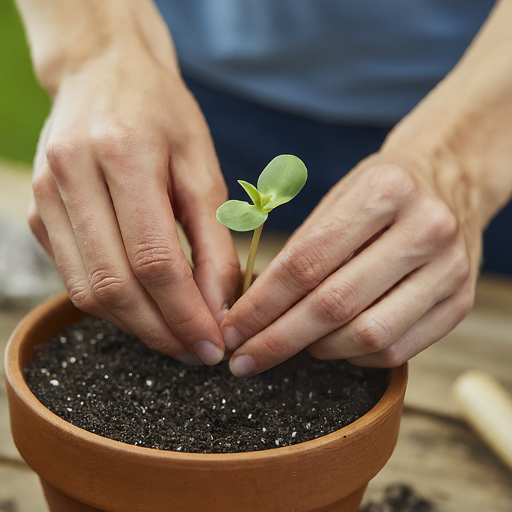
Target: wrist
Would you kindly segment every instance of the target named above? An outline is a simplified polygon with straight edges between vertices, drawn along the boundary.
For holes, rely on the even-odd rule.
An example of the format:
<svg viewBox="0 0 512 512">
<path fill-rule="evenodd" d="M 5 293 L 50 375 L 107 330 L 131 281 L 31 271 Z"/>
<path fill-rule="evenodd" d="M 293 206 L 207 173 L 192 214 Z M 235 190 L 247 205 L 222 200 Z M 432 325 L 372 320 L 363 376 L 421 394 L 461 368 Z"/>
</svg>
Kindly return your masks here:
<svg viewBox="0 0 512 512">
<path fill-rule="evenodd" d="M 421 156 L 430 162 L 430 168 L 445 181 L 451 177 L 451 187 L 467 188 L 471 204 L 478 203 L 476 212 L 483 228 L 496 213 L 508 200 L 512 193 L 512 97 L 510 93 L 512 86 L 512 67 L 508 58 L 512 50 L 512 40 L 510 29 L 512 18 L 512 2 L 498 2 L 481 30 L 457 65 L 420 104 L 394 128 L 382 148 L 382 152 L 396 152 Z"/>
<path fill-rule="evenodd" d="M 159 13 L 151 0 L 76 0 L 72 2 L 60 0 L 46 0 L 42 2 L 31 0 L 18 0 L 20 9 L 24 19 L 31 48 L 36 75 L 43 86 L 53 97 L 66 78 L 77 73 L 91 62 L 108 55 L 115 59 L 132 59 L 145 53 L 171 73 L 179 75 L 179 69 L 171 38 L 166 26 Z"/>
<path fill-rule="evenodd" d="M 430 146 L 421 148 L 417 147 L 391 145 L 380 150 L 376 155 L 384 162 L 398 165 L 405 169 L 420 182 L 428 183 L 432 193 L 443 201 L 455 215 L 464 231 L 469 231 L 473 233 L 481 233 L 492 216 L 489 210 L 489 205 L 480 182 L 476 179 L 474 174 L 468 171 L 454 155 L 451 149 L 447 145 Z"/>
<path fill-rule="evenodd" d="M 477 99 L 464 97 L 464 89 L 454 76 L 443 82 L 391 131 L 380 151 L 384 155 L 399 155 L 422 163 L 421 167 L 445 194 L 451 194 L 461 210 L 466 209 L 482 230 L 508 199 L 512 191 L 512 149 L 509 142 L 512 135 L 512 104 L 508 98 L 497 96 Z"/>
<path fill-rule="evenodd" d="M 88 63 L 96 59 L 108 51 L 110 43 L 108 40 L 98 41 L 89 39 L 80 43 L 79 45 L 69 44 L 65 48 L 49 49 L 45 52 L 40 51 L 37 55 L 33 55 L 33 60 L 35 72 L 38 79 L 41 84 L 53 98 L 67 77 L 77 73 Z"/>
</svg>

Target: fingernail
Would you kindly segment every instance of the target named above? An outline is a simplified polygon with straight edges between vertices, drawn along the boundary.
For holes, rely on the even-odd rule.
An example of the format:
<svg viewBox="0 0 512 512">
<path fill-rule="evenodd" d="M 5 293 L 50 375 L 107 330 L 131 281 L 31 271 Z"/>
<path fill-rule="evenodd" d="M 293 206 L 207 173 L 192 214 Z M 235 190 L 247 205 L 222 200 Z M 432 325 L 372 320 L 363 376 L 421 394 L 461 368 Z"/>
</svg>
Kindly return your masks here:
<svg viewBox="0 0 512 512">
<path fill-rule="evenodd" d="M 233 375 L 237 377 L 245 377 L 253 375 L 258 372 L 254 361 L 251 356 L 245 355 L 240 355 L 230 361 L 230 369 Z"/>
<path fill-rule="evenodd" d="M 192 366 L 199 366 L 204 365 L 204 363 L 197 355 L 190 353 L 185 353 L 173 356 L 175 359 L 185 364 Z"/>
<path fill-rule="evenodd" d="M 220 325 L 224 318 L 225 318 L 229 311 L 229 306 L 227 303 L 223 305 L 223 306 L 218 312 L 216 315 L 214 315 L 216 321 L 218 325 Z"/>
<path fill-rule="evenodd" d="M 224 342 L 227 350 L 233 352 L 242 344 L 243 340 L 242 336 L 238 332 L 234 327 L 228 326 L 223 331 Z"/>
<path fill-rule="evenodd" d="M 224 352 L 212 343 L 212 342 L 205 340 L 198 342 L 194 345 L 194 349 L 196 353 L 206 365 L 214 365 L 220 362 L 223 358 Z"/>
<path fill-rule="evenodd" d="M 225 303 L 221 309 L 221 313 L 225 316 L 229 311 L 229 304 L 227 303 Z"/>
</svg>

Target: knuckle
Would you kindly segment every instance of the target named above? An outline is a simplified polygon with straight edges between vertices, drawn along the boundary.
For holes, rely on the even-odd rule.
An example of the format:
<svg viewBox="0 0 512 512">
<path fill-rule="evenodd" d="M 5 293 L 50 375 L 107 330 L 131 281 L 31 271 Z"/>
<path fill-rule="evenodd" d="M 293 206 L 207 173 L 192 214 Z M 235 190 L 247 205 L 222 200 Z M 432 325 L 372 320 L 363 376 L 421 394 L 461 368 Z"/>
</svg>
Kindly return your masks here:
<svg viewBox="0 0 512 512">
<path fill-rule="evenodd" d="M 172 330 L 177 335 L 181 342 L 187 345 L 191 345 L 197 329 L 205 325 L 206 318 L 203 309 L 198 309 L 193 311 L 187 311 L 187 314 L 183 314 L 179 319 L 174 319 L 170 324 Z"/>
<path fill-rule="evenodd" d="M 332 286 L 318 293 L 313 299 L 312 307 L 320 321 L 339 326 L 348 322 L 357 313 L 357 294 L 355 289 L 347 283 L 342 283 L 344 285 Z"/>
<path fill-rule="evenodd" d="M 393 164 L 384 164 L 375 172 L 379 180 L 380 187 L 391 193 L 397 190 L 410 192 L 415 187 L 415 183 L 411 176 L 411 174 L 399 165 Z"/>
<path fill-rule="evenodd" d="M 198 138 L 207 139 L 211 139 L 210 131 L 197 101 L 193 94 L 188 89 L 184 89 L 185 94 L 181 96 L 182 103 L 187 107 L 189 115 L 184 122 L 178 123 L 173 126 L 173 136 L 172 145 L 174 150 L 179 152 L 186 151 L 189 146 L 191 141 Z"/>
<path fill-rule="evenodd" d="M 54 178 L 48 168 L 45 168 L 42 172 L 38 173 L 33 179 L 32 186 L 34 197 L 37 201 L 48 199 L 54 191 L 56 186 Z"/>
<path fill-rule="evenodd" d="M 48 165 L 56 179 L 62 179 L 65 175 L 66 171 L 74 162 L 77 156 L 82 149 L 82 142 L 80 142 L 80 138 L 71 135 L 67 137 L 61 137 L 58 139 L 49 143 L 46 150 L 46 157 Z"/>
<path fill-rule="evenodd" d="M 290 280 L 300 289 L 310 290 L 314 288 L 323 281 L 327 274 L 324 269 L 320 257 L 311 250 L 305 250 L 298 248 L 290 254 L 286 255 L 280 267 L 284 272 L 284 280 L 287 285 Z"/>
<path fill-rule="evenodd" d="M 219 206 L 228 200 L 229 196 L 229 192 L 227 186 L 224 181 L 217 176 L 213 176 L 209 173 L 204 176 L 202 182 L 204 185 L 197 199 L 204 202 L 206 197 L 207 203 L 204 205 L 216 211 Z"/>
<path fill-rule="evenodd" d="M 372 318 L 368 318 L 364 320 L 364 325 L 359 328 L 356 335 L 357 340 L 365 353 L 372 353 L 379 352 L 387 348 L 390 344 L 393 337 L 393 333 L 391 328 L 387 322 L 381 319 Z"/>
<path fill-rule="evenodd" d="M 234 255 L 226 257 L 225 263 L 219 271 L 221 277 L 223 282 L 231 283 L 236 284 L 239 282 L 241 275 L 241 270 L 240 263 L 235 253 Z"/>
<path fill-rule="evenodd" d="M 470 261 L 468 253 L 465 247 L 457 248 L 455 255 L 453 256 L 450 275 L 455 282 L 455 283 L 460 284 L 467 282 L 470 276 Z"/>
<path fill-rule="evenodd" d="M 95 309 L 96 302 L 93 297 L 91 291 L 90 287 L 85 285 L 81 283 L 73 283 L 71 284 L 67 283 L 68 294 L 71 301 L 77 308 L 81 310 L 89 313 L 93 313 Z"/>
<path fill-rule="evenodd" d="M 261 349 L 268 357 L 269 353 L 274 361 L 281 361 L 287 359 L 292 354 L 296 352 L 293 348 L 289 342 L 281 337 L 277 338 L 277 337 L 266 336 L 263 341 L 261 345 Z"/>
<path fill-rule="evenodd" d="M 407 359 L 403 352 L 399 348 L 392 345 L 378 354 L 378 360 L 376 366 L 383 368 L 394 368 L 400 366 L 407 361 Z"/>
<path fill-rule="evenodd" d="M 433 204 L 429 203 L 425 212 L 424 219 L 424 237 L 432 243 L 439 243 L 443 244 L 453 240 L 456 236 L 459 230 L 459 223 L 453 211 L 444 203 L 439 201 Z"/>
<path fill-rule="evenodd" d="M 99 126 L 95 127 L 92 132 L 91 138 L 93 147 L 101 159 L 107 162 L 117 162 L 125 160 L 133 155 L 136 144 L 136 132 L 125 120 L 116 115 L 112 115 L 103 119 Z"/>
<path fill-rule="evenodd" d="M 98 269 L 91 272 L 90 279 L 90 286 L 92 293 L 100 303 L 119 303 L 125 295 L 124 293 L 125 289 L 125 284 L 123 280 L 113 272 L 103 269 Z"/>
<path fill-rule="evenodd" d="M 220 169 L 212 164 L 213 165 L 198 168 L 198 176 L 200 176 L 203 192 L 199 191 L 195 192 L 197 194 L 197 198 L 203 201 L 208 200 L 208 206 L 211 205 L 216 208 L 224 201 L 228 199 L 229 195 L 229 191 L 227 186 L 220 171 Z"/>
<path fill-rule="evenodd" d="M 379 204 L 390 204 L 393 208 L 398 200 L 407 200 L 416 196 L 417 190 L 417 185 L 410 173 L 400 166 L 395 164 L 384 164 L 372 169 L 372 174 L 368 183 L 369 189 L 367 195 L 368 201 Z"/>
<path fill-rule="evenodd" d="M 136 250 L 132 259 L 132 267 L 135 274 L 140 281 L 151 285 L 158 286 L 170 284 L 178 278 L 183 276 L 191 278 L 192 274 L 190 268 L 177 260 L 171 249 L 162 245 L 154 244 L 144 244 Z"/>
<path fill-rule="evenodd" d="M 253 336 L 268 326 L 271 318 L 262 306 L 263 304 L 262 299 L 247 292 L 244 296 L 244 301 L 237 302 L 235 314 L 232 317 L 232 322 L 237 323 L 237 329 L 243 337 L 248 338 Z"/>
</svg>

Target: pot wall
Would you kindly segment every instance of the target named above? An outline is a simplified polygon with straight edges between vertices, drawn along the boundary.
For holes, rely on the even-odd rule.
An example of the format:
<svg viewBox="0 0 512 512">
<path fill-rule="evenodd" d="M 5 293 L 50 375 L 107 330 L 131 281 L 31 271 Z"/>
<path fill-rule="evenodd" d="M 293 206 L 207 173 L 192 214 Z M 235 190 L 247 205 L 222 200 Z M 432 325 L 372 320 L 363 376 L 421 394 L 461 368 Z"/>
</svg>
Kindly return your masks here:
<svg viewBox="0 0 512 512">
<path fill-rule="evenodd" d="M 42 343 L 82 316 L 64 294 L 48 301 L 28 315 L 12 335 L 6 354 L 6 373 L 13 437 L 22 456 L 33 469 L 52 486 L 79 501 L 108 512 L 215 511 L 293 511 L 336 510 L 329 507 L 362 488 L 383 466 L 390 456 L 396 444 L 407 376 L 407 365 L 390 371 L 388 389 L 379 403 L 367 414 L 352 424 L 332 434 L 297 445 L 258 452 L 235 454 L 191 454 L 142 448 L 104 438 L 75 427 L 53 414 L 40 403 L 30 391 L 23 378 L 22 370 L 34 356 L 33 346 Z M 354 508 L 337 509 L 349 512 L 358 510 Z"/>
</svg>

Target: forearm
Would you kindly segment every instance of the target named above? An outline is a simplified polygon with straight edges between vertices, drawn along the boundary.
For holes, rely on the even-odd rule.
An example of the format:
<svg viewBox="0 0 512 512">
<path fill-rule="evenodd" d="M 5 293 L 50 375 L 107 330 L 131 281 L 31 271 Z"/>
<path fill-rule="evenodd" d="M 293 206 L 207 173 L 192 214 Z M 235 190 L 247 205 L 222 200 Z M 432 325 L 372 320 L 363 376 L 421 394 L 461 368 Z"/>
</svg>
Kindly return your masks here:
<svg viewBox="0 0 512 512">
<path fill-rule="evenodd" d="M 178 67 L 171 39 L 164 23 L 151 0 L 17 0 L 18 5 L 26 27 L 35 69 L 40 82 L 53 95 L 65 77 L 77 71 L 91 59 L 110 51 L 131 52 L 135 55 L 140 50 L 150 52 L 154 58 L 170 72 L 178 74 Z"/>
<path fill-rule="evenodd" d="M 483 228 L 510 196 L 512 188 L 512 69 L 512 0 L 502 0 L 497 4 L 486 23 L 454 70 L 406 117 L 393 130 L 380 151 L 384 154 L 423 155 L 438 172 L 436 179 L 444 189 L 460 195 L 460 189 L 464 188 L 463 197 L 457 200 L 466 202 L 467 206 L 478 219 L 479 225 Z"/>
</svg>

